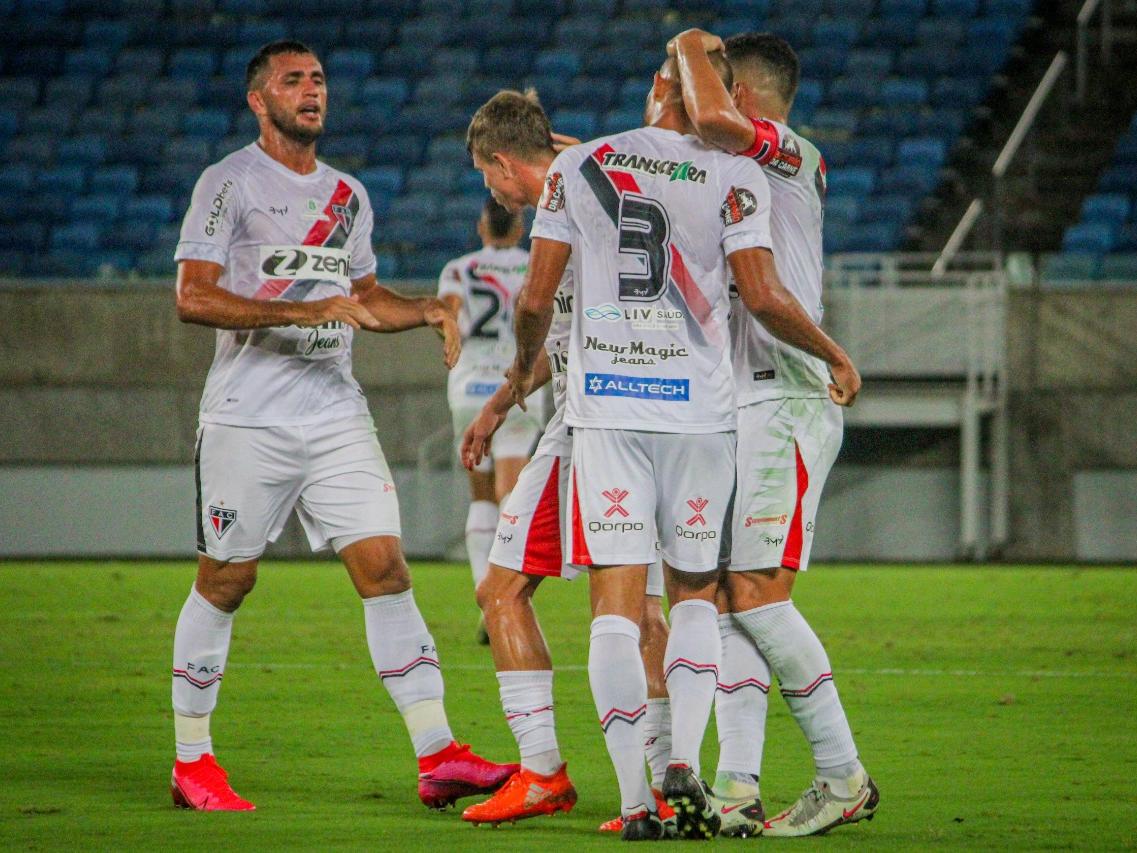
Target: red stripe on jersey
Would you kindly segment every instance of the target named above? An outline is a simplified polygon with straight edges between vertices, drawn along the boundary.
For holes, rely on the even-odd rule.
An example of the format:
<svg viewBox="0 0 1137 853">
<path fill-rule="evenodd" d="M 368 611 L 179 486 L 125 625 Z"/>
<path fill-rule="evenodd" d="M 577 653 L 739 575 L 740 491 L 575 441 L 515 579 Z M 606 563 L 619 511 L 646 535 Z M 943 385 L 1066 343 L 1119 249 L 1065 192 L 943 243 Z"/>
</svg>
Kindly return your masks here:
<svg viewBox="0 0 1137 853">
<path fill-rule="evenodd" d="M 497 292 L 505 305 L 511 304 L 512 299 L 510 293 L 497 277 L 489 273 L 481 273 L 477 271 L 478 261 L 473 261 L 469 267 L 470 276 L 477 281 L 486 283 Z"/>
<path fill-rule="evenodd" d="M 711 319 L 712 309 L 687 269 L 681 253 L 673 243 L 670 246 L 672 264 L 671 276 L 678 287 L 693 315 L 702 326 Z M 622 193 L 629 191 L 639 194 L 641 192 L 633 175 L 616 169 L 605 169 L 605 173 L 609 176 L 618 191 Z M 605 144 L 593 152 L 592 156 L 603 166 L 604 155 L 614 150 L 611 145 Z"/>
<path fill-rule="evenodd" d="M 755 134 L 754 144 L 740 155 L 754 159 L 758 164 L 764 166 L 771 162 L 780 147 L 780 138 L 777 128 L 771 123 L 763 119 L 750 118 Z"/>
<path fill-rule="evenodd" d="M 572 475 L 572 528 L 571 532 L 573 564 L 583 566 L 592 566 L 593 562 L 585 539 L 576 481 L 575 470 Z"/>
<path fill-rule="evenodd" d="M 798 570 L 800 563 L 803 541 L 802 508 L 803 497 L 808 487 L 809 480 L 807 470 L 800 452 L 800 449 L 795 439 L 796 484 L 797 492 L 793 516 L 791 520 L 785 548 L 782 559 L 782 567 Z"/>
<path fill-rule="evenodd" d="M 526 574 L 557 577 L 561 575 L 563 563 L 560 523 L 559 490 L 559 476 L 560 460 L 554 456 L 551 470 L 539 500 L 528 530 L 521 570 Z"/>
<path fill-rule="evenodd" d="M 323 212 L 324 218 L 317 222 L 311 227 L 302 244 L 309 246 L 323 245 L 339 223 L 332 210 L 333 205 L 345 205 L 349 201 L 353 191 L 344 181 L 340 180 L 337 185 Z M 289 279 L 273 279 L 265 282 L 254 294 L 252 299 L 267 300 L 275 298 L 285 291 L 294 281 Z"/>
</svg>

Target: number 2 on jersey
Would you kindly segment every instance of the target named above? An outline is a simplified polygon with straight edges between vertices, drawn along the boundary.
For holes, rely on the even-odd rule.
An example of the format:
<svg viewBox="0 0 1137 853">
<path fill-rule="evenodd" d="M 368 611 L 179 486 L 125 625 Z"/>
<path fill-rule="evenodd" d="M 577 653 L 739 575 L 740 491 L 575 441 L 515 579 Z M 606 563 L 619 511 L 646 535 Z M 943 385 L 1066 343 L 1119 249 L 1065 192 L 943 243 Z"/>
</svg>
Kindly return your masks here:
<svg viewBox="0 0 1137 853">
<path fill-rule="evenodd" d="M 668 282 L 671 262 L 669 242 L 670 228 L 666 211 L 660 203 L 653 199 L 626 192 L 621 197 L 618 225 L 620 255 L 634 257 L 639 268 L 636 272 L 619 272 L 619 297 L 621 301 L 654 301 L 659 299 Z"/>
<path fill-rule="evenodd" d="M 499 330 L 485 327 L 498 316 L 502 306 L 499 294 L 492 288 L 479 286 L 476 282 L 470 286 L 470 294 L 487 299 L 485 310 L 475 318 L 471 310 L 471 324 L 469 336 L 486 339 L 499 339 Z"/>
</svg>

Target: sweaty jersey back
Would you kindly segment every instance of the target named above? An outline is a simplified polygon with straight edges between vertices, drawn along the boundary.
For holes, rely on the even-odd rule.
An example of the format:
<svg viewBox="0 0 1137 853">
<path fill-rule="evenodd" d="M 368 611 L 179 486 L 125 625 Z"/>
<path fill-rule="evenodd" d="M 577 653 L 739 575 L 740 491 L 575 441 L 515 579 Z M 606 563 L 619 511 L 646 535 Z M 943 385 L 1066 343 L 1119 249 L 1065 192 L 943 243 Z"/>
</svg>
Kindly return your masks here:
<svg viewBox="0 0 1137 853">
<path fill-rule="evenodd" d="M 174 260 L 208 260 L 224 267 L 218 286 L 248 299 L 310 301 L 351 293 L 352 281 L 375 271 L 375 260 L 371 245 L 372 211 L 365 190 L 355 179 L 320 162 L 313 173 L 301 176 L 273 159 L 253 143 L 206 169 L 197 183 L 183 225 Z M 367 413 L 366 400 L 351 373 L 352 328 L 334 321 L 317 328 L 279 327 L 250 330 L 216 330 L 215 356 L 206 381 L 200 408 L 201 421 L 242 426 L 296 425 L 315 422 L 325 418 Z"/>
<path fill-rule="evenodd" d="M 756 134 L 754 147 L 744 155 L 760 165 L 768 178 L 771 197 L 770 223 L 775 262 L 780 279 L 816 324 L 822 321 L 822 229 L 827 170 L 817 147 L 782 124 L 765 120 L 753 120 Z M 747 310 L 732 287 L 731 333 L 738 405 L 788 397 L 828 397 L 829 372 L 824 361 L 776 339 Z"/>
<path fill-rule="evenodd" d="M 575 286 L 567 384 L 566 422 L 571 426 L 704 434 L 735 429 L 735 408 L 729 351 L 727 273 L 726 256 L 742 248 L 770 248 L 768 183 L 760 168 L 749 159 L 733 157 L 704 144 L 696 137 L 651 126 L 581 144 L 562 152 L 550 167 L 531 235 L 571 244 L 570 266 Z"/>
</svg>

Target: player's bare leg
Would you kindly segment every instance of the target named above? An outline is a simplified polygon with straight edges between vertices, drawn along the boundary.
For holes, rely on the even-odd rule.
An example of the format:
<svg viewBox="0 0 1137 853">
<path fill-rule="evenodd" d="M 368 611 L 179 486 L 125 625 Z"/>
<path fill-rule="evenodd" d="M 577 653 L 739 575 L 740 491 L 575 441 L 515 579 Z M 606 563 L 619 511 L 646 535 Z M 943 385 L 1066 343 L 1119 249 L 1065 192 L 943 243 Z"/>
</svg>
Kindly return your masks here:
<svg viewBox="0 0 1137 853">
<path fill-rule="evenodd" d="M 790 599 L 797 571 L 782 567 L 765 570 L 728 573 L 728 583 L 736 621 L 749 634 L 777 677 L 782 695 L 810 744 L 816 767 L 815 782 L 792 807 L 766 821 L 764 834 L 775 836 L 818 835 L 836 826 L 872 817 L 879 802 L 879 792 L 859 760 L 850 728 L 835 687 L 831 667 L 822 644 Z"/>
<path fill-rule="evenodd" d="M 521 769 L 490 800 L 468 807 L 463 814 L 463 819 L 475 823 L 499 823 L 571 810 L 577 798 L 557 743 L 554 716 L 551 657 L 532 604 L 532 598 L 543 577 L 505 569 L 492 563 L 477 591 L 497 674 L 504 713 L 517 742 L 521 757 Z"/>
<path fill-rule="evenodd" d="M 712 838 L 719 829 L 720 819 L 712 804 L 709 792 L 699 777 L 699 752 L 714 700 L 722 649 L 718 626 L 715 599 L 719 584 L 718 570 L 699 573 L 683 572 L 665 564 L 667 588 L 670 601 L 671 630 L 665 658 L 665 671 L 672 712 L 672 754 L 664 781 L 663 792 L 669 804 L 676 810 L 678 833 L 684 838 Z"/>
<path fill-rule="evenodd" d="M 643 616 L 647 565 L 591 567 L 589 574 L 591 603 L 593 616 L 588 666 L 590 684 L 608 750 L 617 774 L 621 798 L 622 834 L 625 839 L 660 838 L 664 831 L 644 772 L 643 725 L 647 704 L 647 679 L 640 651 L 640 622 Z"/>
<path fill-rule="evenodd" d="M 495 791 L 517 770 L 517 766 L 490 763 L 454 740 L 443 705 L 443 682 L 435 643 L 415 602 L 399 538 L 394 536 L 372 536 L 349 543 L 333 543 L 363 601 L 367 640 L 375 670 L 404 718 L 419 764 L 419 797 L 430 808 L 444 808 L 460 797 Z"/>
<path fill-rule="evenodd" d="M 489 556 L 497 526 L 499 507 L 495 472 L 473 470 L 468 472 L 471 494 L 465 530 L 466 549 L 476 590 L 486 575 L 489 564 Z M 480 623 L 477 637 L 479 644 L 486 645 L 489 641 L 484 624 Z"/>
<path fill-rule="evenodd" d="M 253 810 L 253 804 L 238 796 L 228 784 L 227 775 L 214 758 L 210 730 L 210 717 L 216 703 L 227 660 L 234 613 L 255 585 L 258 561 L 221 562 L 200 554 L 196 581 L 179 617 L 174 639 L 172 696 L 174 712 L 177 757 L 172 775 L 171 790 L 175 804 L 181 807 L 203 810 Z"/>
<path fill-rule="evenodd" d="M 504 506 L 505 500 L 515 487 L 522 470 L 530 460 L 524 457 L 508 457 L 500 458 L 494 457 L 494 468 L 495 472 L 494 483 L 496 499 L 499 506 Z"/>
</svg>

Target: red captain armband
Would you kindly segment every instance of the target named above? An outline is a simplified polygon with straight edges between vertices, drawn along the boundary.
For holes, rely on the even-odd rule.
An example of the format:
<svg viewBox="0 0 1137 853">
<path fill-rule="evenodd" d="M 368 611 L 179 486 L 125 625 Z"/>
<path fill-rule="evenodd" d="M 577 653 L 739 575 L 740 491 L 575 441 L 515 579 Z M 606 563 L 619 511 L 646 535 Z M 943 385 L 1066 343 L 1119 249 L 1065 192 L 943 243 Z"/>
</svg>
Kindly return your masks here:
<svg viewBox="0 0 1137 853">
<path fill-rule="evenodd" d="M 739 155 L 753 159 L 760 165 L 765 166 L 773 159 L 779 149 L 780 137 L 778 130 L 772 123 L 763 119 L 750 118 L 755 132 L 755 138 L 751 147 Z"/>
</svg>

